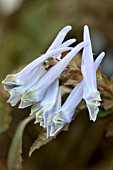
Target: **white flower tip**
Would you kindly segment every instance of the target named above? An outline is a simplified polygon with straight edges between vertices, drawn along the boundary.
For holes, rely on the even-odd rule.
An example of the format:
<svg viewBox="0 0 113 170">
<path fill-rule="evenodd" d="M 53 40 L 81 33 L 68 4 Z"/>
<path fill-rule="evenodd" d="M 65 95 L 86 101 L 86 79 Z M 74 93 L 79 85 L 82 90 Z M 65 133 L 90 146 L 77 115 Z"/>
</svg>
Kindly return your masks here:
<svg viewBox="0 0 113 170">
<path fill-rule="evenodd" d="M 69 25 L 68 25 L 64 27 L 63 30 L 64 31 L 69 31 L 73 28 Z"/>
<path fill-rule="evenodd" d="M 104 58 L 105 55 L 105 52 L 101 52 L 101 54 Z"/>
<path fill-rule="evenodd" d="M 74 38 L 72 39 L 71 40 L 71 44 L 77 41 L 76 40 L 75 38 Z"/>
<path fill-rule="evenodd" d="M 105 52 L 102 52 L 97 58 L 95 61 L 95 66 L 96 70 L 97 70 L 101 63 L 105 55 Z"/>
<path fill-rule="evenodd" d="M 89 41 L 90 43 L 90 37 L 89 28 L 86 24 L 84 27 L 84 41 Z"/>
<path fill-rule="evenodd" d="M 89 29 L 88 25 L 86 25 L 85 24 L 84 29 Z"/>
<path fill-rule="evenodd" d="M 94 118 L 95 117 L 91 118 L 90 117 L 90 121 L 96 122 L 94 121 L 96 121 L 96 117 Z"/>
</svg>

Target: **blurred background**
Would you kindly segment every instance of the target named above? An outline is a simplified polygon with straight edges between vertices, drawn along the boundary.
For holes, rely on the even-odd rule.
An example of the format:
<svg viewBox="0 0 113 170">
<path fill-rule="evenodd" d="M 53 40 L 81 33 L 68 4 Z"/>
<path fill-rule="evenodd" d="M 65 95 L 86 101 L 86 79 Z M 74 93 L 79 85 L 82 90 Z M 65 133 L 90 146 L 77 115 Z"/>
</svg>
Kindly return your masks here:
<svg viewBox="0 0 113 170">
<path fill-rule="evenodd" d="M 102 71 L 109 79 L 113 73 L 113 0 L 82 0 L 84 1 L 76 0 L 59 0 L 55 1 L 49 0 L 0 0 L 0 82 L 4 79 L 6 75 L 19 67 L 28 63 L 45 52 L 61 28 L 67 25 L 71 25 L 73 28 L 68 35 L 66 39 L 74 37 L 77 39 L 77 43 L 82 41 L 83 26 L 87 24 L 90 28 L 93 47 L 94 55 L 97 56 L 102 50 L 107 53 L 102 65 Z M 68 132 L 62 132 L 58 135 L 57 139 L 44 146 L 39 150 L 34 152 L 31 158 L 28 157 L 29 148 L 41 130 L 40 126 L 34 127 L 33 122 L 29 124 L 25 130 L 23 141 L 23 156 L 24 160 L 23 165 L 23 170 L 43 170 L 47 169 L 62 170 L 103 170 L 113 170 L 113 115 L 97 120 L 96 123 L 89 122 L 87 111 L 80 113 L 77 117 L 71 124 Z M 29 114 L 29 109 L 22 110 L 17 110 L 17 108 L 11 108 L 6 102 L 7 95 L 3 90 L 2 84 L 0 86 L 0 124 L 2 125 L 0 131 L 0 170 L 7 170 L 7 161 L 8 151 L 15 131 L 20 121 Z"/>
</svg>

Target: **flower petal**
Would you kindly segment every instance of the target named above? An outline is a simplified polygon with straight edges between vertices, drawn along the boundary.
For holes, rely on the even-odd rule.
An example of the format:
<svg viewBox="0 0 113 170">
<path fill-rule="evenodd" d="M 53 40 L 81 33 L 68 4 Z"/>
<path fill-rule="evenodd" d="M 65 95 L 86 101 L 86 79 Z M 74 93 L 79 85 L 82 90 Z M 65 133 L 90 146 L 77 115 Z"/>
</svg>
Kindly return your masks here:
<svg viewBox="0 0 113 170">
<path fill-rule="evenodd" d="M 83 98 L 85 99 L 87 107 L 88 107 L 90 118 L 90 120 L 95 120 L 95 117 L 96 119 L 98 109 L 97 109 L 100 104 L 99 101 L 101 101 L 100 94 L 97 89 L 96 76 L 96 70 L 99 65 L 101 62 L 104 56 L 104 53 L 101 53 L 100 55 L 94 63 L 92 49 L 91 44 L 89 31 L 88 26 L 85 26 L 84 29 L 84 42 L 88 41 L 88 45 L 84 47 L 83 51 L 82 60 L 82 64 L 81 68 L 83 76 Z M 92 117 L 90 116 L 92 115 Z M 92 111 L 92 114 L 91 113 Z"/>
<path fill-rule="evenodd" d="M 47 71 L 46 74 L 44 74 L 42 78 L 38 81 L 36 85 L 32 86 L 32 88 L 23 96 L 22 100 L 25 101 L 29 100 L 31 103 L 32 101 L 32 103 L 41 101 L 44 95 L 47 90 L 47 89 L 54 80 L 57 79 L 62 72 L 69 63 L 74 56 L 83 48 L 86 43 L 83 42 L 81 43 L 71 50 L 63 59 Z"/>
<path fill-rule="evenodd" d="M 83 81 L 77 85 L 72 91 L 68 97 L 63 105 L 59 109 L 58 108 L 54 114 L 53 123 L 53 124 L 47 128 L 47 137 L 51 136 L 55 136 L 63 127 L 66 123 L 70 123 L 74 114 L 75 110 L 77 106 L 81 101 L 83 96 L 83 85 L 84 85 Z M 87 102 L 86 100 L 87 108 L 88 106 L 90 120 L 91 120 L 95 121 L 97 116 L 98 111 L 99 111 L 98 107 L 100 104 L 97 100 L 93 101 L 95 100 L 88 100 Z M 97 70 L 105 54 L 103 51 L 97 58 L 95 61 L 94 66 L 95 64 L 95 69 Z M 89 103 L 89 102 L 93 102 L 94 103 Z"/>
<path fill-rule="evenodd" d="M 59 47 L 62 43 L 64 39 L 67 34 L 72 28 L 71 26 L 67 26 L 65 27 L 60 31 L 55 39 L 47 51 L 48 52 Z"/>
</svg>

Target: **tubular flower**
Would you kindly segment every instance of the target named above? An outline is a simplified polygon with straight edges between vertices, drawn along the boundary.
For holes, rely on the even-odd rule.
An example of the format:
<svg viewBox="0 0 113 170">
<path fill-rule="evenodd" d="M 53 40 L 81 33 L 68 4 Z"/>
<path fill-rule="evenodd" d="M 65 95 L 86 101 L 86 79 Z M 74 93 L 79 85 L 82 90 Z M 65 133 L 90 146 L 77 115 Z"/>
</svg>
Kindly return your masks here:
<svg viewBox="0 0 113 170">
<path fill-rule="evenodd" d="M 36 119 L 35 123 L 39 123 L 40 121 L 40 125 L 44 127 L 44 128 L 49 126 L 51 124 L 53 116 L 53 111 L 55 107 L 57 100 L 59 101 L 58 95 L 59 91 L 59 82 L 57 78 L 49 87 L 46 92 L 44 96 L 42 101 L 33 106 L 32 105 L 31 111 L 31 115 L 34 114 L 36 115 Z"/>
<path fill-rule="evenodd" d="M 49 132 L 47 136 L 55 136 L 63 127 L 66 123 L 70 123 L 74 114 L 76 108 L 81 101 L 83 97 L 84 83 L 84 81 L 83 81 L 77 85 L 72 91 L 63 105 L 58 109 L 57 110 L 53 115 L 54 115 L 53 119 L 53 123 L 47 128 L 49 128 Z M 100 64 L 101 63 L 104 56 L 105 55 L 103 51 L 97 58 L 94 63 L 95 69 L 97 70 Z"/>
<path fill-rule="evenodd" d="M 95 121 L 99 110 L 98 107 L 99 105 L 100 107 L 100 102 L 98 101 L 101 101 L 100 94 L 97 89 L 96 76 L 96 72 L 95 65 L 94 63 L 92 50 L 90 38 L 88 26 L 85 26 L 84 29 L 84 42 L 88 41 L 88 45 L 84 47 L 82 57 L 82 63 L 81 68 L 83 76 L 83 99 L 85 99 L 87 107 L 89 111 L 89 115 L 90 119 L 91 120 Z M 104 55 L 104 53 L 101 54 Z"/>
<path fill-rule="evenodd" d="M 79 44 L 75 47 L 61 60 L 55 65 L 48 70 L 38 81 L 36 80 L 34 84 L 28 89 L 26 93 L 25 92 L 21 99 L 21 104 L 20 102 L 19 108 L 24 108 L 31 105 L 36 102 L 40 102 L 43 98 L 47 90 L 51 84 L 52 82 L 53 84 L 54 80 L 58 78 L 62 72 L 66 67 L 75 55 L 84 47 L 86 43 L 83 42 Z"/>
<path fill-rule="evenodd" d="M 18 73 L 16 74 L 12 74 L 8 75 L 4 81 L 2 82 L 4 85 L 4 89 L 10 93 L 10 97 L 8 101 L 12 106 L 14 106 L 20 101 L 23 96 L 28 90 L 30 88 L 38 82 L 41 77 L 46 73 L 46 71 L 43 65 L 43 62 L 47 60 L 48 58 L 55 57 L 57 58 L 63 52 L 68 51 L 72 49 L 72 47 L 67 47 L 70 45 L 74 42 L 75 42 L 75 39 L 71 39 L 63 43 L 62 43 L 67 33 L 71 30 L 71 26 L 66 26 L 61 30 L 57 36 L 54 41 L 45 54 L 40 57 L 36 59 L 28 65 L 22 70 Z"/>
</svg>

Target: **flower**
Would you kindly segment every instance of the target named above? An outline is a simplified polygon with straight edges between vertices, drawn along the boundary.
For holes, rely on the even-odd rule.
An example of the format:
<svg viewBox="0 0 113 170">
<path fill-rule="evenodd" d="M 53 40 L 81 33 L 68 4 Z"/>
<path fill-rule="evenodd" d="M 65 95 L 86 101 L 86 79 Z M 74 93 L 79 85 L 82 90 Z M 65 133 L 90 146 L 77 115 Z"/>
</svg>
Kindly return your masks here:
<svg viewBox="0 0 113 170">
<path fill-rule="evenodd" d="M 83 81 L 77 85 L 72 91 L 63 105 L 53 113 L 53 120 L 52 124 L 48 127 L 47 132 L 47 137 L 51 136 L 55 136 L 64 126 L 65 124 L 70 123 L 74 114 L 76 108 L 81 101 L 83 97 L 84 83 L 84 81 Z M 95 67 L 96 71 L 97 70 L 104 57 L 105 53 L 103 51 L 97 58 L 94 63 Z"/>
<path fill-rule="evenodd" d="M 51 124 L 53 116 L 53 111 L 56 105 L 57 100 L 59 102 L 61 101 L 59 100 L 61 96 L 59 97 L 58 98 L 59 94 L 58 96 L 59 92 L 59 81 L 57 78 L 49 87 L 46 92 L 44 96 L 42 101 L 33 106 L 32 106 L 31 110 L 31 114 L 29 115 L 36 114 L 36 119 L 35 123 L 39 123 L 40 121 L 40 125 L 44 127 L 44 128 L 49 126 Z"/>
<path fill-rule="evenodd" d="M 71 47 L 67 47 L 70 45 L 74 42 L 75 42 L 75 39 L 71 39 L 63 43 L 62 43 L 67 33 L 71 30 L 71 26 L 66 26 L 61 30 L 55 39 L 52 44 L 47 51 L 47 52 L 40 57 L 36 59 L 28 65 L 22 70 L 18 73 L 16 74 L 12 74 L 8 75 L 2 83 L 4 84 L 4 89 L 10 93 L 10 97 L 8 101 L 12 106 L 14 106 L 20 101 L 23 96 L 28 90 L 30 88 L 37 82 L 38 82 L 41 77 L 46 73 L 46 71 L 43 65 L 42 65 L 44 61 L 51 57 L 55 57 L 57 58 L 62 52 L 71 50 L 73 48 Z"/>
<path fill-rule="evenodd" d="M 33 83 L 33 85 L 29 87 L 29 90 L 28 88 L 26 94 L 25 92 L 21 99 L 21 104 L 20 102 L 19 108 L 24 108 L 29 106 L 36 102 L 40 102 L 43 98 L 47 90 L 51 84 L 52 82 L 53 84 L 54 80 L 58 78 L 62 72 L 66 67 L 75 55 L 84 47 L 86 43 L 82 42 L 83 43 L 80 43 L 75 47 L 61 60 L 55 65 L 48 70 L 38 81 L 35 78 L 35 83 Z"/>
<path fill-rule="evenodd" d="M 85 26 L 84 29 L 84 42 L 88 41 L 88 45 L 84 47 L 82 57 L 82 63 L 81 68 L 83 76 L 83 99 L 85 99 L 87 107 L 89 111 L 89 115 L 90 119 L 91 120 L 95 121 L 99 110 L 98 107 L 99 105 L 100 107 L 100 102 L 98 101 L 101 101 L 100 94 L 97 89 L 96 76 L 96 71 L 94 62 L 93 57 L 92 49 L 91 44 L 89 31 L 88 26 Z M 101 54 L 104 55 L 104 53 Z"/>
</svg>

